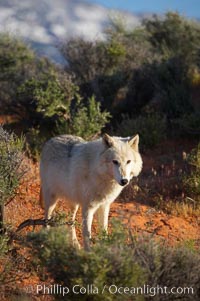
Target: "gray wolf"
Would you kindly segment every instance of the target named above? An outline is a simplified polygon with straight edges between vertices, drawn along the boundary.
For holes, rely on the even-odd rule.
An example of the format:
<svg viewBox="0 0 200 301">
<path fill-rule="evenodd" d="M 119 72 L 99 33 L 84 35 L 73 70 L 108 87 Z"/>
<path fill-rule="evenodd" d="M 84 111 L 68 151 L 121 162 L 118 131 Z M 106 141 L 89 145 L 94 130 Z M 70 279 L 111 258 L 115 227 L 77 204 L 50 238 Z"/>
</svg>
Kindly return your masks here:
<svg viewBox="0 0 200 301">
<path fill-rule="evenodd" d="M 89 243 L 91 236 L 91 228 L 94 214 L 97 212 L 99 224 L 102 229 L 107 231 L 108 223 L 108 217 L 111 203 L 115 200 L 125 186 L 128 185 L 132 177 L 138 176 L 142 168 L 142 160 L 138 149 L 139 139 L 138 135 L 131 138 L 112 137 L 105 133 L 101 139 L 88 142 L 79 137 L 68 135 L 64 135 L 53 138 L 46 142 L 42 151 L 40 166 L 41 188 L 41 199 L 43 200 L 45 209 L 45 219 L 50 219 L 58 199 L 63 199 L 67 201 L 71 209 L 71 213 L 72 222 L 74 222 L 78 208 L 82 206 L 82 224 L 83 240 L 85 249 L 89 249 Z M 72 227 L 72 239 L 75 245 L 79 246 L 74 225 Z"/>
</svg>

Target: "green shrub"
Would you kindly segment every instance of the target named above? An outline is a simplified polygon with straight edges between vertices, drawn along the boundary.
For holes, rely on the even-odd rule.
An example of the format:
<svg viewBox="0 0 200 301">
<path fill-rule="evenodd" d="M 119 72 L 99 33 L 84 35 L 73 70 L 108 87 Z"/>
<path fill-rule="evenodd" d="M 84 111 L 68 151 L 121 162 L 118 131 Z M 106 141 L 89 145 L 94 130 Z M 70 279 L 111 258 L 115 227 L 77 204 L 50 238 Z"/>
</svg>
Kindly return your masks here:
<svg viewBox="0 0 200 301">
<path fill-rule="evenodd" d="M 142 65 L 143 63 L 153 59 L 154 55 L 150 48 L 150 44 L 146 38 L 146 34 L 142 28 L 127 30 L 125 26 L 121 20 L 113 20 L 109 27 L 105 32 L 105 41 L 98 41 L 89 42 L 82 39 L 72 39 L 61 45 L 61 51 L 69 65 L 67 69 L 72 71 L 76 76 L 76 80 L 80 88 L 81 94 L 86 98 L 94 95 L 103 105 L 103 107 L 112 111 L 112 102 L 118 97 L 118 93 L 121 88 L 127 87 L 132 74 L 132 70 Z M 127 105 L 124 103 L 123 108 Z"/>
<path fill-rule="evenodd" d="M 23 159 L 23 155 L 22 151 L 23 149 L 24 143 L 23 139 L 18 138 L 12 133 L 10 134 L 0 127 L 0 163 L 1 161 L 0 168 L 0 204 L 1 208 L 0 219 L 0 228 L 2 229 L 4 226 L 4 216 L 3 212 L 4 206 L 9 199 L 15 195 L 15 191 L 19 184 L 19 182 L 25 171 L 22 169 L 20 169 L 21 164 Z"/>
<path fill-rule="evenodd" d="M 16 188 L 18 187 L 20 180 L 24 174 L 26 170 L 25 164 L 22 166 L 23 155 L 24 139 L 16 137 L 13 133 L 9 133 L 0 126 L 0 267 L 1 271 L 0 276 L 1 290 L 0 294 L 2 299 L 5 300 L 4 298 L 6 293 L 5 292 L 8 288 L 11 283 L 16 283 L 16 279 L 12 276 L 11 269 L 16 266 L 16 262 L 12 261 L 13 258 L 10 257 L 11 251 L 14 249 L 10 242 L 12 237 L 9 235 L 9 231 L 4 215 L 4 208 L 7 203 L 15 196 Z"/>
<path fill-rule="evenodd" d="M 77 84 L 86 83 L 94 80 L 94 78 L 101 74 L 105 73 L 105 70 L 107 70 L 109 61 L 106 55 L 106 49 L 104 43 L 99 41 L 86 41 L 81 38 L 72 39 L 65 42 L 60 46 L 60 50 L 62 54 L 66 59 L 69 66 L 68 70 L 70 69 L 76 76 Z"/>
<path fill-rule="evenodd" d="M 68 294 L 64 296 L 58 294 L 54 296 L 55 300 L 80 300 L 80 294 L 74 294 L 72 288 L 76 285 L 86 288 L 88 284 L 92 284 L 98 288 L 98 294 L 90 294 L 86 293 L 81 295 L 81 299 L 86 300 L 146 300 L 152 300 L 152 296 L 156 301 L 185 300 L 197 300 L 200 296 L 200 277 L 199 273 L 200 263 L 200 254 L 193 248 L 182 245 L 171 247 L 164 242 L 144 234 L 137 237 L 131 233 L 131 229 L 125 231 L 120 222 L 114 222 L 111 235 L 100 236 L 92 247 L 91 251 L 87 252 L 73 248 L 66 240 L 66 231 L 62 228 L 37 233 L 29 235 L 29 241 L 32 247 L 36 264 L 46 268 L 48 272 L 55 282 L 64 287 L 67 286 L 70 290 Z M 108 290 L 113 284 L 118 287 L 139 288 L 137 293 L 127 294 L 121 293 L 111 294 Z M 185 293 L 169 293 L 170 288 L 183 288 L 186 287 L 191 289 Z M 146 284 L 146 295 L 142 290 Z M 106 285 L 104 293 L 102 295 L 102 288 Z M 167 286 L 167 294 L 162 292 Z"/>
<path fill-rule="evenodd" d="M 189 67 L 182 61 L 176 57 L 166 59 L 157 57 L 157 59 L 152 62 L 143 65 L 133 71 L 132 78 L 129 85 L 129 89 L 127 95 L 127 112 L 133 114 L 141 114 L 147 105 L 154 107 L 155 111 L 161 114 L 165 114 L 169 120 L 183 116 L 185 114 L 192 113 L 194 109 L 191 100 L 191 86 L 189 76 L 188 77 Z"/>
<path fill-rule="evenodd" d="M 38 123 L 38 119 L 42 119 L 43 117 L 54 118 L 56 114 L 59 115 L 66 113 L 67 108 L 66 107 L 68 102 L 70 103 L 77 91 L 77 87 L 73 84 L 72 77 L 69 73 L 65 72 L 60 68 L 46 59 L 37 57 L 31 49 L 21 40 L 7 34 L 0 34 L 0 92 L 2 109 L 1 113 L 4 114 L 14 115 L 21 125 L 22 121 L 29 127 Z"/>
<path fill-rule="evenodd" d="M 191 88 L 190 80 L 188 75 L 189 71 L 189 67 L 177 57 L 173 57 L 168 59 L 157 59 L 152 63 L 141 66 L 138 70 L 134 70 L 132 79 L 130 83 L 129 90 L 127 94 L 127 112 L 134 114 L 141 113 L 147 104 L 155 108 L 155 111 L 161 114 L 165 114 L 169 120 L 175 119 L 187 114 L 191 114 L 194 110 L 192 103 Z"/>
<path fill-rule="evenodd" d="M 26 133 L 26 152 L 29 157 L 36 161 L 39 160 L 40 154 L 41 151 L 44 144 L 51 136 L 50 132 L 44 128 L 43 127 L 43 131 L 46 130 L 46 134 L 42 133 L 41 134 L 40 127 L 38 126 L 30 128 L 29 128 L 27 132 Z"/>
<path fill-rule="evenodd" d="M 104 108 L 108 109 L 113 114 L 113 127 L 116 123 L 114 119 L 119 119 L 121 114 L 137 115 L 141 113 L 144 107 L 150 103 L 156 101 L 158 105 L 156 111 L 167 116 L 168 120 L 180 117 L 185 114 L 192 113 L 194 109 L 191 103 L 191 82 L 189 74 L 194 70 L 198 69 L 199 63 L 200 27 L 198 22 L 192 21 L 185 18 L 174 12 L 169 12 L 163 17 L 156 16 L 144 20 L 143 25 L 137 28 L 127 29 L 121 20 L 117 19 L 112 20 L 110 25 L 105 32 L 105 41 L 86 42 L 79 39 L 69 41 L 63 44 L 61 48 L 64 55 L 69 63 L 69 67 L 76 75 L 77 81 L 81 88 L 81 94 L 85 99 L 93 94 L 100 100 Z M 120 93 L 123 89 L 124 93 Z"/>
<path fill-rule="evenodd" d="M 8 244 L 9 237 L 6 235 L 0 235 L 0 260 L 5 254 L 6 253 L 7 253 L 9 249 Z"/>
<path fill-rule="evenodd" d="M 12 266 L 12 264 L 10 261 L 9 255 L 10 251 L 14 248 L 9 244 L 10 236 L 6 233 L 1 233 L 0 238 L 0 263 L 1 271 L 0 276 L 1 290 L 1 294 L 2 298 L 4 295 L 4 291 L 6 287 L 6 285 L 11 279 L 10 275 L 9 274 L 11 270 Z"/>
<path fill-rule="evenodd" d="M 130 80 L 128 84 L 128 88 L 127 95 L 125 102 L 127 106 L 121 107 L 121 111 L 124 113 L 128 113 L 129 116 L 131 114 L 136 115 L 140 115 L 143 110 L 152 100 L 154 96 L 155 92 L 155 71 L 153 67 L 153 63 L 146 63 L 133 70 L 131 79 Z"/>
<path fill-rule="evenodd" d="M 56 283 L 66 286 L 70 289 L 69 293 L 63 297 L 62 295 L 54 295 L 55 300 L 110 300 L 124 300 L 143 300 L 140 295 L 133 298 L 128 295 L 110 294 L 108 291 L 109 286 L 113 285 L 127 287 L 131 287 L 139 285 L 143 276 L 143 273 L 139 266 L 134 261 L 132 257 L 133 253 L 124 242 L 124 234 L 123 238 L 118 234 L 112 236 L 112 239 L 109 240 L 105 238 L 96 243 L 91 252 L 87 252 L 82 250 L 78 250 L 71 246 L 66 240 L 66 231 L 60 228 L 61 229 L 52 229 L 49 231 L 43 231 L 38 234 L 31 234 L 31 240 L 36 253 L 35 255 L 38 259 L 40 265 L 47 268 L 47 270 Z M 72 289 L 77 284 L 77 289 L 81 287 L 87 288 L 88 284 L 98 288 L 98 294 L 92 294 L 88 293 L 80 294 L 75 294 Z M 105 284 L 106 286 L 104 293 L 102 293 Z"/>
<path fill-rule="evenodd" d="M 48 73 L 53 67 L 55 69 L 54 65 L 44 58 L 40 58 L 36 56 L 34 52 L 19 38 L 6 33 L 0 33 L 0 82 L 1 114 L 6 114 L 23 117 L 24 110 L 16 98 L 17 94 L 18 87 L 26 81 L 36 77 L 40 78 L 40 74 Z"/>
<path fill-rule="evenodd" d="M 167 58 L 175 56 L 181 58 L 188 64 L 191 64 L 197 61 L 198 59 L 200 43 L 200 26 L 198 21 L 191 20 L 187 19 L 176 12 L 169 12 L 165 14 L 164 18 L 160 16 L 156 15 L 149 19 L 144 19 L 143 23 L 148 33 L 148 39 L 156 51 L 160 52 L 162 56 Z"/>
<path fill-rule="evenodd" d="M 151 76 L 151 80 L 154 86 L 154 95 L 159 103 L 159 110 L 165 113 L 169 120 L 176 118 L 180 118 L 184 115 L 193 113 L 194 108 L 191 101 L 192 94 L 191 81 L 190 77 L 191 77 L 192 70 L 198 70 L 199 62 L 200 32 L 200 23 L 187 19 L 175 12 L 169 12 L 163 17 L 155 15 L 152 19 L 145 19 L 143 22 L 144 27 L 148 33 L 147 39 L 151 44 L 154 50 L 160 58 L 154 62 L 149 66 Z"/>
<path fill-rule="evenodd" d="M 14 121 L 10 127 L 14 130 L 24 132 L 28 143 L 28 148 L 33 156 L 37 157 L 41 149 L 42 143 L 52 136 L 63 134 L 69 134 L 80 135 L 86 138 L 90 138 L 95 135 L 98 135 L 109 119 L 110 115 L 106 112 L 101 112 L 99 103 L 92 97 L 82 98 L 79 91 L 79 87 L 74 83 L 74 78 L 71 74 L 74 66 L 75 70 L 76 62 L 71 62 L 71 68 L 70 72 L 66 72 L 57 66 L 45 59 L 37 58 L 33 52 L 20 40 L 7 34 L 0 34 L 0 92 L 2 108 L 2 114 L 14 115 Z M 88 42 L 81 41 L 79 51 L 92 51 L 92 53 L 88 53 L 88 60 L 93 59 L 97 53 L 101 53 L 104 49 L 101 42 L 97 43 L 93 56 L 93 47 L 87 48 Z M 101 69 L 99 64 L 103 63 L 97 56 L 95 60 L 97 64 L 95 72 L 101 73 Z M 83 65 L 88 71 L 90 65 L 84 61 Z M 69 46 L 69 53 L 74 50 Z M 106 62 L 102 68 L 107 66 Z"/>
<path fill-rule="evenodd" d="M 200 32 L 200 27 L 199 22 L 189 20 L 174 12 L 168 12 L 166 15 L 161 17 L 156 15 L 143 21 L 143 25 L 131 31 L 127 31 L 118 24 L 114 24 L 107 36 L 108 42 L 114 45 L 123 45 L 126 54 L 118 65 L 121 64 L 121 70 L 128 76 L 124 77 L 123 86 L 128 88 L 125 98 L 119 102 L 117 113 L 126 113 L 130 115 L 140 114 L 145 106 L 153 103 L 156 107 L 156 111 L 167 116 L 168 120 L 180 117 L 185 114 L 192 113 L 194 109 L 191 100 L 192 96 L 192 92 L 190 75 L 192 70 L 198 70 L 199 62 Z"/>
<path fill-rule="evenodd" d="M 75 96 L 77 87 L 72 82 L 71 77 L 66 74 L 61 78 L 61 74 L 55 70 L 49 70 L 49 73 L 40 73 L 34 78 L 26 80 L 23 84 L 18 87 L 16 97 L 17 101 L 18 119 L 17 126 L 21 128 L 27 139 L 29 149 L 33 157 L 38 157 L 43 143 L 52 136 L 59 134 L 61 125 L 65 122 L 67 123 L 69 116 L 70 105 L 72 100 Z"/>
<path fill-rule="evenodd" d="M 100 134 L 102 129 L 102 127 L 103 129 L 111 116 L 108 112 L 104 111 L 105 112 L 101 112 L 100 107 L 100 103 L 95 100 L 94 96 L 90 98 L 89 98 L 87 103 L 85 104 L 79 100 L 80 101 L 77 101 L 76 105 L 71 114 L 70 126 L 68 127 L 70 128 L 69 133 L 72 134 L 80 136 L 86 139 L 90 139 L 95 136 Z"/>
<path fill-rule="evenodd" d="M 125 116 L 120 124 L 118 124 L 117 129 L 117 134 L 121 135 L 122 136 L 131 136 L 137 133 L 140 135 L 141 140 L 140 144 L 142 148 L 150 148 L 156 146 L 161 140 L 165 138 L 166 132 L 166 120 L 160 115 L 156 113 L 151 113 L 153 114 L 148 114 L 142 115 L 138 117 L 131 117 Z"/>
<path fill-rule="evenodd" d="M 152 296 L 154 296 L 154 300 L 159 301 L 165 301 L 182 300 L 186 301 L 191 300 L 197 300 L 200 296 L 200 276 L 198 271 L 200 267 L 200 256 L 198 250 L 197 251 L 181 244 L 174 247 L 167 245 L 165 241 L 159 241 L 152 238 L 152 236 L 147 236 L 143 235 L 136 239 L 132 239 L 133 243 L 132 247 L 135 251 L 134 255 L 134 259 L 140 266 L 144 267 L 147 273 L 147 278 L 146 282 L 151 287 L 160 287 L 162 288 L 167 287 L 167 294 L 163 293 L 161 288 L 157 294 L 153 289 L 152 294 L 146 297 L 145 300 L 152 300 Z M 172 288 L 185 288 L 183 287 L 191 289 L 185 293 L 179 294 L 181 293 L 170 294 L 169 291 Z"/>
<path fill-rule="evenodd" d="M 183 181 L 184 186 L 188 195 L 188 196 L 193 197 L 198 202 L 200 202 L 200 142 L 197 147 L 198 148 L 193 149 L 189 155 L 187 157 L 187 161 L 190 166 L 190 169 L 187 175 L 184 176 Z"/>
<path fill-rule="evenodd" d="M 18 38 L 12 36 L 6 33 L 0 33 L 0 90 L 1 108 L 2 112 L 7 111 L 7 108 L 16 96 L 16 91 L 17 87 L 21 84 L 28 74 L 34 73 L 34 67 L 32 63 L 35 59 L 35 56 L 32 50 L 31 50 Z"/>
<path fill-rule="evenodd" d="M 160 107 L 161 111 L 165 113 L 169 119 L 177 118 L 185 114 L 192 113 L 193 109 L 191 102 L 191 93 L 190 82 L 188 76 L 189 69 L 187 65 L 177 57 L 172 57 L 172 58 L 156 63 L 152 65 L 152 72 L 155 90 L 155 92 L 159 97 Z"/>
<path fill-rule="evenodd" d="M 78 87 L 74 85 L 70 77 L 65 76 L 61 81 L 58 75 L 59 74 L 53 73 L 46 74 L 39 79 L 34 79 L 28 80 L 18 88 L 18 97 L 19 103 L 24 111 L 24 116 L 21 122 L 23 122 L 25 129 L 27 126 L 27 131 L 26 135 L 31 149 L 32 154 L 37 156 L 40 150 L 42 143 L 53 135 L 66 134 L 70 134 L 79 135 L 85 138 L 90 138 L 95 135 L 99 134 L 101 130 L 108 121 L 110 115 L 106 112 L 101 112 L 99 103 L 92 96 L 85 104 L 78 93 Z"/>
<path fill-rule="evenodd" d="M 180 134 L 182 135 L 194 137 L 196 136 L 197 138 L 200 134 L 200 113 L 198 112 L 193 112 L 195 113 L 187 114 L 183 115 L 181 118 L 173 120 L 174 126 L 177 126 L 178 129 Z"/>
<path fill-rule="evenodd" d="M 38 116 L 37 123 L 33 124 L 26 134 L 27 140 L 29 144 L 30 150 L 33 157 L 37 158 L 41 150 L 43 143 L 52 136 L 63 134 L 70 134 L 80 136 L 85 139 L 90 139 L 95 137 L 99 135 L 111 117 L 109 113 L 105 111 L 101 112 L 100 107 L 100 103 L 96 101 L 94 97 L 89 98 L 87 102 L 84 103 L 78 95 L 77 99 L 73 101 L 73 104 L 62 104 L 55 106 L 51 105 L 53 111 L 47 110 L 41 111 L 38 113 L 36 109 L 32 115 Z M 58 102 L 59 98 L 55 98 L 55 104 Z"/>
<path fill-rule="evenodd" d="M 123 20 L 119 18 L 114 18 L 116 19 L 112 19 L 110 24 L 105 32 L 106 36 L 106 43 L 105 43 L 107 51 L 107 55 L 112 63 L 113 68 L 112 71 L 118 71 L 121 69 L 127 75 L 133 70 L 147 62 L 152 61 L 154 57 L 154 53 L 152 52 L 151 45 L 148 40 L 148 35 L 143 26 L 138 27 L 128 28 Z"/>
</svg>

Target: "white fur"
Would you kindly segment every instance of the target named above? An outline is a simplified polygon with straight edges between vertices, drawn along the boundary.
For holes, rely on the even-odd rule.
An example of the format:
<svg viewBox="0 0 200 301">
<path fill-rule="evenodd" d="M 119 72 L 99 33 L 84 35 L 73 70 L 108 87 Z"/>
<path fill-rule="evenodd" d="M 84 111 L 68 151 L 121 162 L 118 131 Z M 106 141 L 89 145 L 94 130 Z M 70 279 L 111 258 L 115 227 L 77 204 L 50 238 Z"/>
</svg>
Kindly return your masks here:
<svg viewBox="0 0 200 301">
<path fill-rule="evenodd" d="M 110 205 L 124 188 L 120 185 L 122 180 L 127 180 L 128 184 L 133 176 L 138 176 L 142 168 L 142 160 L 138 150 L 139 136 L 137 135 L 132 138 L 109 137 L 106 133 L 103 138 L 94 141 L 86 142 L 82 138 L 68 135 L 61 136 L 50 139 L 45 145 L 42 152 L 40 165 L 41 187 L 42 197 L 44 201 L 45 209 L 45 218 L 50 219 L 56 204 L 57 199 L 65 199 L 69 204 L 72 211 L 72 221 L 75 220 L 77 210 L 81 205 L 83 222 L 82 224 L 85 249 L 89 249 L 89 239 L 91 236 L 91 229 L 94 212 L 98 213 L 99 222 L 103 230 L 107 231 Z M 72 230 L 72 238 L 75 244 L 79 245 L 77 239 L 75 229 L 73 225 Z"/>
</svg>

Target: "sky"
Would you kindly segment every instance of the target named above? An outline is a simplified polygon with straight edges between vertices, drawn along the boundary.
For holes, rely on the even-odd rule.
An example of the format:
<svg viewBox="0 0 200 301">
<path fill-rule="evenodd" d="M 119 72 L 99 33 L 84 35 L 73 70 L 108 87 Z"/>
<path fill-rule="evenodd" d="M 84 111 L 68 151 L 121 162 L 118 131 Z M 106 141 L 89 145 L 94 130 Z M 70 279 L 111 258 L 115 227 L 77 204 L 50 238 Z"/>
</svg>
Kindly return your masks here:
<svg viewBox="0 0 200 301">
<path fill-rule="evenodd" d="M 106 7 L 116 9 L 120 9 L 127 10 L 134 13 L 165 13 L 165 12 L 170 10 L 177 11 L 181 14 L 187 17 L 194 18 L 200 18 L 200 0 L 89 0 L 89 2 L 96 3 L 97 3 Z"/>
</svg>

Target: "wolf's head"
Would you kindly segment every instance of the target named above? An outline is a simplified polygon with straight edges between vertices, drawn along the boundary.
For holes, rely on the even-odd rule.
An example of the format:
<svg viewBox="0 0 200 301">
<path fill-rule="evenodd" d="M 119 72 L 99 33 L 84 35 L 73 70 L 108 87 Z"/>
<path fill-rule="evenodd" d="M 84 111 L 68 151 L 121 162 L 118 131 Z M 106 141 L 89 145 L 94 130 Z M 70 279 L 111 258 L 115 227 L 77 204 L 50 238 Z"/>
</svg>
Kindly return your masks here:
<svg viewBox="0 0 200 301">
<path fill-rule="evenodd" d="M 102 139 L 106 149 L 103 155 L 104 157 L 104 161 L 107 166 L 107 171 L 112 178 L 116 180 L 119 185 L 124 186 L 128 184 L 132 178 L 138 176 L 142 168 L 142 160 L 139 151 L 138 147 L 139 141 L 139 136 L 137 135 L 131 138 L 112 137 L 105 133 Z"/>
</svg>

